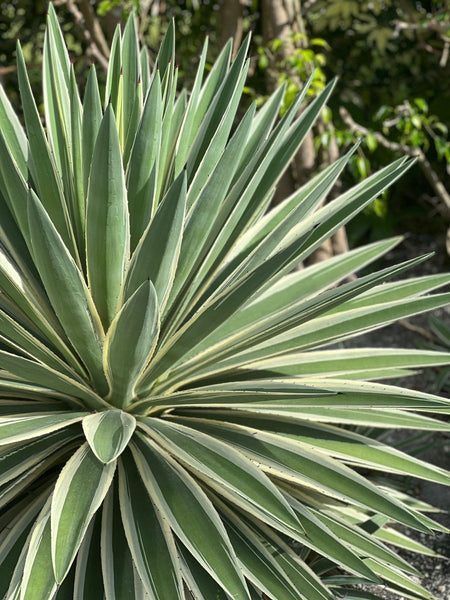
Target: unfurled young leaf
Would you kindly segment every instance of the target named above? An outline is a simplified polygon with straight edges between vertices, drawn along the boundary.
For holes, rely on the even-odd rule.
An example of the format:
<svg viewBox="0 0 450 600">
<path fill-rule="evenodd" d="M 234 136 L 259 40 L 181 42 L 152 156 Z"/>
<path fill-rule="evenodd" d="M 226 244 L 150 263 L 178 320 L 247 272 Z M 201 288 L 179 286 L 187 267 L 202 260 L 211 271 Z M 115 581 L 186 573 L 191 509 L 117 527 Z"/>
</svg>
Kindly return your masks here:
<svg viewBox="0 0 450 600">
<path fill-rule="evenodd" d="M 450 354 L 443 349 L 341 348 L 341 342 L 399 319 L 447 305 L 450 293 L 434 293 L 450 283 L 449 274 L 403 279 L 406 270 L 421 265 L 426 255 L 389 267 L 379 261 L 401 241 L 399 237 L 371 244 L 307 267 L 310 254 L 407 171 L 411 162 L 401 158 L 325 203 L 356 148 L 314 176 L 276 207 L 270 205 L 277 185 L 331 95 L 334 80 L 307 104 L 310 80 L 279 119 L 285 85 L 275 91 L 262 107 L 238 112 L 248 67 L 248 37 L 232 59 L 231 39 L 208 68 L 205 42 L 191 91 L 180 85 L 175 59 L 176 24 L 171 21 L 156 57 L 140 48 L 134 14 L 114 33 L 102 99 L 94 66 L 89 71 L 82 100 L 54 8 L 50 4 L 43 53 L 44 106 L 41 116 L 31 89 L 22 52 L 18 47 L 18 75 L 24 125 L 0 88 L 0 597 L 5 600 L 332 600 L 336 598 L 377 598 L 363 586 L 379 585 L 404 598 L 426 599 L 431 597 L 411 576 L 418 572 L 394 551 L 394 547 L 427 554 L 427 548 L 396 529 L 398 523 L 426 533 L 445 529 L 426 514 L 431 508 L 376 478 L 377 472 L 449 485 L 450 473 L 390 446 L 376 432 L 396 427 L 426 432 L 450 430 L 442 415 L 450 412 L 448 398 L 383 382 L 422 368 L 450 365 Z M 445 327 L 434 324 L 438 336 L 445 336 Z"/>
</svg>

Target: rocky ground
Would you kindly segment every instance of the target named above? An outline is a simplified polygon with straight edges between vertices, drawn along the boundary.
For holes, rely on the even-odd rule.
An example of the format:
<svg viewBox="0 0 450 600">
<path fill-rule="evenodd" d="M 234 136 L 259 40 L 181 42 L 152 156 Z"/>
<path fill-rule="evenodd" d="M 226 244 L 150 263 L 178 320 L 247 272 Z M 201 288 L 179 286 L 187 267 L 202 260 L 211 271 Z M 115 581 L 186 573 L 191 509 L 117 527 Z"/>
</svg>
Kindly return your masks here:
<svg viewBox="0 0 450 600">
<path fill-rule="evenodd" d="M 437 600 L 450 600 L 450 534 L 438 534 L 433 537 L 411 531 L 407 533 L 443 557 L 438 558 L 409 553 L 401 554 L 423 574 L 422 585 L 433 594 Z M 415 347 L 426 341 L 424 334 L 428 329 L 427 316 L 420 316 L 349 341 L 345 344 L 354 347 L 373 346 L 396 347 Z M 444 240 L 434 238 L 428 235 L 408 236 L 403 244 L 386 257 L 389 263 L 397 262 L 435 250 L 437 255 L 414 270 L 409 276 L 413 276 L 450 271 L 450 261 L 444 250 Z M 417 497 L 440 509 L 441 513 L 437 514 L 434 518 L 450 529 L 450 488 L 420 481 L 414 483 L 414 492 Z M 434 435 L 433 444 L 421 458 L 439 466 L 450 470 L 450 434 L 443 433 Z M 430 370 L 400 382 L 403 386 L 432 392 L 436 373 Z M 386 600 L 404 600 L 403 596 L 393 595 L 387 592 L 380 592 L 378 587 L 375 593 Z M 436 316 L 450 322 L 450 308 L 438 311 Z"/>
</svg>

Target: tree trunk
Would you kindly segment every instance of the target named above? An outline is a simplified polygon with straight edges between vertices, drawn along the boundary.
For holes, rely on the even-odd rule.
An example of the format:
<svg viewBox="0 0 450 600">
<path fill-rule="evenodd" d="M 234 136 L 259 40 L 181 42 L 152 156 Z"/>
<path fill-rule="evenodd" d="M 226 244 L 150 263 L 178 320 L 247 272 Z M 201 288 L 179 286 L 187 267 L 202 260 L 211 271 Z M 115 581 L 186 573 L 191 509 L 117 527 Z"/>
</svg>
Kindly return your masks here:
<svg viewBox="0 0 450 600">
<path fill-rule="evenodd" d="M 301 7 L 300 0 L 262 0 L 261 7 L 263 42 L 266 47 L 273 39 L 279 39 L 283 41 L 281 51 L 287 59 L 294 49 L 293 34 L 301 33 L 302 37 L 299 43 L 307 46 L 308 42 L 301 13 Z M 317 157 L 314 145 L 314 136 L 311 130 L 306 136 L 292 164 L 278 184 L 274 199 L 274 204 L 278 203 L 308 181 L 311 177 L 317 165 Z M 325 259 L 348 250 L 347 236 L 343 227 L 331 239 L 326 241 L 321 248 L 317 249 L 308 260 L 309 264 Z M 269 92 L 273 91 L 277 87 L 280 74 L 272 63 L 267 70 L 266 82 Z M 325 158 L 325 165 L 335 161 L 338 157 L 338 149 L 335 139 L 332 139 Z M 340 188 L 336 187 L 329 197 L 336 197 Z M 301 83 L 293 73 L 292 77 L 300 88 Z"/>
<path fill-rule="evenodd" d="M 236 54 L 239 47 L 242 41 L 243 33 L 243 7 L 240 0 L 222 0 L 220 8 L 220 27 L 218 41 L 220 49 L 225 45 L 229 38 L 233 38 L 233 59 Z"/>
</svg>

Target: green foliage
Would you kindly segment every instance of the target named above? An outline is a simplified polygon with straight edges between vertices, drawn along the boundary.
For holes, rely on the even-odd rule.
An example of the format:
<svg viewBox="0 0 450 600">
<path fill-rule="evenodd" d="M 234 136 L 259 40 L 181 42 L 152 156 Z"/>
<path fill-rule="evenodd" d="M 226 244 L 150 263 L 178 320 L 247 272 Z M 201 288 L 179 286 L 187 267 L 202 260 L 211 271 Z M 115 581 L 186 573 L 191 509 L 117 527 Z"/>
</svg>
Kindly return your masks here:
<svg viewBox="0 0 450 600">
<path fill-rule="evenodd" d="M 420 148 L 426 153 L 433 144 L 438 159 L 450 164 L 450 142 L 448 138 L 448 127 L 435 115 L 429 115 L 428 104 L 424 98 L 415 98 L 411 101 L 405 100 L 401 105 L 393 107 L 385 105 L 381 106 L 374 116 L 374 121 L 380 123 L 383 133 L 391 139 L 413 147 Z"/>
<path fill-rule="evenodd" d="M 334 350 L 333 344 L 404 317 L 448 304 L 450 294 L 431 292 L 450 282 L 447 274 L 403 280 L 399 276 L 426 256 L 349 280 L 348 276 L 374 262 L 401 240 L 396 238 L 372 244 L 296 272 L 293 268 L 407 171 L 410 162 L 399 159 L 323 206 L 323 200 L 353 156 L 354 149 L 321 172 L 275 208 L 267 212 L 275 186 L 329 98 L 334 84 L 328 84 L 299 116 L 298 109 L 307 92 L 306 86 L 278 121 L 284 90 L 277 90 L 258 112 L 253 104 L 236 126 L 235 120 L 247 75 L 248 38 L 232 62 L 229 42 L 205 77 L 206 43 L 191 91 L 177 92 L 174 23 L 170 25 L 151 70 L 147 54 L 140 51 L 133 19 L 115 33 L 103 99 L 92 67 L 82 102 L 54 9 L 50 5 L 44 48 L 44 130 L 31 90 L 20 45 L 17 54 L 24 127 L 3 92 L 0 96 L 0 370 L 0 462 L 0 597 L 9 600 L 118 599 L 201 600 L 224 599 L 325 600 L 353 595 L 352 584 L 372 582 L 414 599 L 431 597 L 411 576 L 417 572 L 386 544 L 410 548 L 414 543 L 394 529 L 397 522 L 427 533 L 443 528 L 425 515 L 429 507 L 399 493 L 393 485 L 372 483 L 365 475 L 370 470 L 450 484 L 450 474 L 355 431 L 353 426 L 438 431 L 450 428 L 432 415 L 450 410 L 444 398 L 377 382 L 414 368 L 450 363 L 449 352 L 380 349 Z"/>
<path fill-rule="evenodd" d="M 311 78 L 307 93 L 308 96 L 316 96 L 323 90 L 326 83 L 326 79 L 323 68 L 326 64 L 326 56 L 323 51 L 329 50 L 329 46 L 324 39 L 316 38 L 308 41 L 304 34 L 293 34 L 284 40 L 278 39 L 272 40 L 267 47 L 261 46 L 257 47 L 258 56 L 258 66 L 263 71 L 269 68 L 278 75 L 277 85 L 281 85 L 286 82 L 286 87 L 283 110 L 287 109 L 292 103 L 306 82 Z"/>
</svg>

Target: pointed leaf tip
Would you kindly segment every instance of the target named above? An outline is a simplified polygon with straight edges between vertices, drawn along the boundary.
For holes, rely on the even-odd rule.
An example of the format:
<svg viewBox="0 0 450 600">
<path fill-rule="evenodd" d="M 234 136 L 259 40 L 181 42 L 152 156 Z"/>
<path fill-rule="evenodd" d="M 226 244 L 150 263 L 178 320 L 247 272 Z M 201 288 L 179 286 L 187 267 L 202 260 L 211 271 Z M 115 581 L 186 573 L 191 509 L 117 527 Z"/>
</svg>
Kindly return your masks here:
<svg viewBox="0 0 450 600">
<path fill-rule="evenodd" d="M 83 429 L 86 439 L 94 454 L 102 463 L 107 464 L 113 461 L 121 454 L 128 444 L 134 432 L 136 425 L 136 420 L 132 415 L 121 410 L 108 410 L 102 412 L 89 415 L 83 419 L 82 424 Z"/>
</svg>

